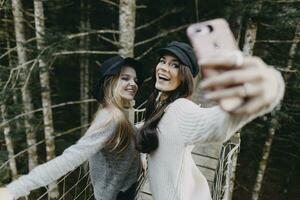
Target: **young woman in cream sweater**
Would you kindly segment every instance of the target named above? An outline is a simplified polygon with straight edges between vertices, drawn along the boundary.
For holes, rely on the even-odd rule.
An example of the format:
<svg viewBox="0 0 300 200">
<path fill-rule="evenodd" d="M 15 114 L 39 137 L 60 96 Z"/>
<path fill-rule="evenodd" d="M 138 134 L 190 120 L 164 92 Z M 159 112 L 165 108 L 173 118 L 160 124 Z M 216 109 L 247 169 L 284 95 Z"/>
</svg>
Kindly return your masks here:
<svg viewBox="0 0 300 200">
<path fill-rule="evenodd" d="M 203 80 L 201 84 L 203 89 L 210 89 L 210 92 L 206 94 L 206 98 L 218 101 L 231 97 L 239 97 L 244 100 L 244 104 L 237 108 L 226 111 L 219 106 L 208 108 L 201 108 L 188 99 L 193 91 L 193 79 L 199 72 L 198 62 L 191 47 L 187 43 L 173 42 L 158 51 L 160 58 L 154 74 L 154 89 L 149 99 L 146 109 L 146 119 L 144 124 L 137 135 L 137 150 L 148 154 L 148 166 L 150 187 L 155 200 L 210 200 L 211 197 L 207 181 L 203 175 L 197 168 L 192 158 L 191 153 L 195 143 L 206 143 L 223 142 L 230 138 L 237 130 L 255 118 L 271 111 L 283 97 L 284 85 L 281 75 L 275 70 L 267 66 L 261 59 L 254 57 L 236 57 L 236 52 L 227 52 L 214 55 L 213 59 L 201 60 L 201 66 L 204 70 L 231 67 L 238 64 L 234 70 L 229 70 L 223 73 Z"/>
</svg>

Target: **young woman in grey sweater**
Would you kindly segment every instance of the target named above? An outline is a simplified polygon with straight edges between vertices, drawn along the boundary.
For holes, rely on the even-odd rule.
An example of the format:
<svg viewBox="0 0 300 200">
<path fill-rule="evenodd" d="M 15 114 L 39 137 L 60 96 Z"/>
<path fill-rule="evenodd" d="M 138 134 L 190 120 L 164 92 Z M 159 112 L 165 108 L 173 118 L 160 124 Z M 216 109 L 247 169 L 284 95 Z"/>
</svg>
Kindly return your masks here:
<svg viewBox="0 0 300 200">
<path fill-rule="evenodd" d="M 95 199 L 100 200 L 133 200 L 135 195 L 135 188 L 140 169 L 139 153 L 135 149 L 133 139 L 135 128 L 128 120 L 126 113 L 126 109 L 130 107 L 140 84 L 143 82 L 142 71 L 142 64 L 131 58 L 123 58 L 120 56 L 114 56 L 103 63 L 100 70 L 100 79 L 93 92 L 94 97 L 99 101 L 100 106 L 91 125 L 84 136 L 75 144 L 66 149 L 63 154 L 50 161 L 34 168 L 29 174 L 22 176 L 5 187 L 0 189 L 1 200 L 12 200 L 29 194 L 31 190 L 47 185 L 79 166 L 87 160 L 89 161 L 90 175 L 94 190 Z"/>
</svg>

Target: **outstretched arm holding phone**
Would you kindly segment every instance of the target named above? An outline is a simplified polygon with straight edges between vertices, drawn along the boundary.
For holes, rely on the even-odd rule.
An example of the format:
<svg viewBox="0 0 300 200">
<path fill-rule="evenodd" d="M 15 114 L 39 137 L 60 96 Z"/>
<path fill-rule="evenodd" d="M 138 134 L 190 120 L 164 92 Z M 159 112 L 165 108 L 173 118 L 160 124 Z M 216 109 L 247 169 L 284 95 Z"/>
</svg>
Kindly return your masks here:
<svg viewBox="0 0 300 200">
<path fill-rule="evenodd" d="M 188 29 L 188 34 L 194 48 L 183 42 L 172 42 L 165 47 L 158 50 L 159 58 L 154 75 L 154 88 L 146 108 L 146 119 L 144 124 L 137 135 L 137 150 L 148 154 L 148 167 L 150 187 L 155 200 L 171 200 L 175 199 L 184 200 L 210 200 L 211 197 L 207 181 L 203 175 L 197 168 L 191 156 L 191 151 L 196 142 L 205 143 L 222 142 L 229 138 L 235 131 L 256 117 L 271 111 L 282 99 L 284 91 L 284 83 L 280 73 L 270 67 L 257 57 L 244 57 L 238 49 L 228 26 L 224 25 L 225 20 L 218 20 L 192 25 L 192 29 Z M 218 101 L 219 105 L 211 108 L 201 108 L 188 99 L 193 94 L 193 79 L 200 70 L 203 75 L 202 88 L 208 91 L 206 98 Z"/>
</svg>

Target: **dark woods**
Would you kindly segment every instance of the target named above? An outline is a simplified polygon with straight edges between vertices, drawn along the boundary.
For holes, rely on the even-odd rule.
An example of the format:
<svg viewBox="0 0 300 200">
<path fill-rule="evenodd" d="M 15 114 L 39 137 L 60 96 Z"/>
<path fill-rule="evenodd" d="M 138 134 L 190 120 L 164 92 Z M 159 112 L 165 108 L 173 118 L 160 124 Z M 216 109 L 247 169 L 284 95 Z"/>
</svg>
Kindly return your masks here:
<svg viewBox="0 0 300 200">
<path fill-rule="evenodd" d="M 300 63 L 299 45 L 300 37 L 300 1 L 246 1 L 232 0 L 218 1 L 190 0 L 186 1 L 174 0 L 155 1 L 147 0 L 134 1 L 96 0 L 65 0 L 39 1 L 4 0 L 0 2 L 0 100 L 1 104 L 0 139 L 0 183 L 5 184 L 19 175 L 25 173 L 36 165 L 54 157 L 76 141 L 84 133 L 97 109 L 97 105 L 90 93 L 97 79 L 97 71 L 103 60 L 118 53 L 133 56 L 141 60 L 147 67 L 146 76 L 150 77 L 157 59 L 155 49 L 173 40 L 188 42 L 185 32 L 186 27 L 193 22 L 219 17 L 226 18 L 230 23 L 241 48 L 247 54 L 259 55 L 268 63 L 274 66 L 283 73 L 286 83 L 286 95 L 279 109 L 271 114 L 256 120 L 242 130 L 242 139 L 235 182 L 234 199 L 254 199 L 258 192 L 260 199 L 298 199 L 300 195 L 298 188 L 300 181 L 299 167 L 300 143 L 299 125 L 300 111 L 300 81 L 299 77 Z M 137 106 L 147 99 L 151 85 L 148 81 L 142 88 L 137 98 Z M 264 171 L 262 182 L 256 180 L 257 173 Z M 27 154 L 21 152 L 29 147 Z M 260 185 L 260 190 L 253 189 Z M 21 156 L 14 158 L 19 152 Z M 131 12 L 121 12 L 127 9 Z"/>
</svg>

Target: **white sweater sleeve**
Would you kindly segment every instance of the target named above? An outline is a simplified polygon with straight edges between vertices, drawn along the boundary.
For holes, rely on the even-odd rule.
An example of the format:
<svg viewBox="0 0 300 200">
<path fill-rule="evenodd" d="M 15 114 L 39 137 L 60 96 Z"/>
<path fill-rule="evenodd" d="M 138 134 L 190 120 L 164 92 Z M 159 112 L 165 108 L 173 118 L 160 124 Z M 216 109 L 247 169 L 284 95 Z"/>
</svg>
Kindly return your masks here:
<svg viewBox="0 0 300 200">
<path fill-rule="evenodd" d="M 71 171 L 80 165 L 84 162 L 91 156 L 100 150 L 105 144 L 105 143 L 111 136 L 115 127 L 114 122 L 104 128 L 96 130 L 92 128 L 94 126 L 92 125 L 84 136 L 75 144 L 66 149 L 63 154 L 55 158 L 54 159 L 36 167 L 28 174 L 23 176 L 6 186 L 16 199 L 22 196 L 29 195 L 30 191 L 46 185 L 56 180 L 70 171 Z"/>
<path fill-rule="evenodd" d="M 284 91 L 284 83 L 280 73 L 276 71 L 277 77 L 279 84 L 278 92 L 276 97 L 272 104 L 267 107 L 262 108 L 259 112 L 249 115 L 241 115 L 237 116 L 231 115 L 225 112 L 218 106 L 210 108 L 201 108 L 192 102 L 186 99 L 182 98 L 175 101 L 169 108 L 177 118 L 178 124 L 185 143 L 190 144 L 197 143 L 195 142 L 206 143 L 223 142 L 229 139 L 234 133 L 256 117 L 261 116 L 271 111 L 277 105 L 283 97 Z"/>
</svg>

